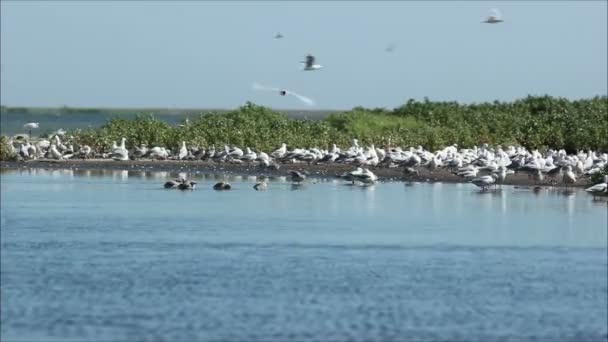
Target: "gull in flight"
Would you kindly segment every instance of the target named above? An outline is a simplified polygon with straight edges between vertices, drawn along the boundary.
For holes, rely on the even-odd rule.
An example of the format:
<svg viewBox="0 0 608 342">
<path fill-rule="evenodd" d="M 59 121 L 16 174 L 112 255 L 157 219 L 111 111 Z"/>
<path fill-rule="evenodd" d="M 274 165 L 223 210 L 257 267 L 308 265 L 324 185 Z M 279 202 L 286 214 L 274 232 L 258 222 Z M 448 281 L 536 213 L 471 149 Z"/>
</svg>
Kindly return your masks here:
<svg viewBox="0 0 608 342">
<path fill-rule="evenodd" d="M 304 68 L 303 69 L 304 71 L 308 71 L 317 70 L 323 68 L 323 66 L 318 64 L 315 64 L 315 58 L 313 55 L 309 54 L 306 56 L 306 60 L 301 62 L 301 63 L 305 64 Z"/>
<path fill-rule="evenodd" d="M 482 23 L 495 24 L 505 21 L 502 18 L 502 16 L 498 10 L 499 9 L 492 9 L 491 12 L 491 14 L 487 17 L 485 21 L 482 21 Z"/>
<path fill-rule="evenodd" d="M 31 133 L 32 129 L 36 129 L 39 128 L 39 123 L 31 122 L 32 123 L 27 123 L 22 127 L 29 129 L 29 136 L 31 139 Z"/>
<path fill-rule="evenodd" d="M 310 106 L 314 106 L 315 105 L 315 101 L 314 100 L 307 97 L 288 90 L 282 89 L 277 88 L 269 86 L 265 86 L 258 83 L 254 83 L 253 85 L 253 89 L 257 90 L 272 91 L 277 92 L 282 96 L 291 95 L 295 97 L 302 102 Z"/>
<path fill-rule="evenodd" d="M 280 32 L 276 34 L 274 38 L 276 39 L 280 39 L 284 37 Z"/>
</svg>

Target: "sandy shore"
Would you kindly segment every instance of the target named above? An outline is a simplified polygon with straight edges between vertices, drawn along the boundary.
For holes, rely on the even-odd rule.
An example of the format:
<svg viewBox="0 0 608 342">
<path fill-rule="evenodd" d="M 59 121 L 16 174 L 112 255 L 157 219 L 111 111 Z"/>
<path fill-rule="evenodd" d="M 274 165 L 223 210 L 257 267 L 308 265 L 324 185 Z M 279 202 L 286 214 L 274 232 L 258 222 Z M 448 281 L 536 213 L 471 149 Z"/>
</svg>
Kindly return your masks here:
<svg viewBox="0 0 608 342">
<path fill-rule="evenodd" d="M 309 177 L 334 177 L 355 169 L 353 165 L 333 164 L 282 164 L 279 170 L 273 170 L 252 165 L 221 163 L 206 161 L 185 161 L 167 160 L 163 161 L 141 160 L 118 161 L 103 159 L 89 159 L 87 160 L 35 160 L 19 162 L 0 162 L 0 169 L 18 169 L 31 168 L 54 169 L 101 170 L 108 170 L 186 172 L 224 173 L 242 175 L 254 175 L 275 176 L 286 175 L 292 170 L 307 172 Z M 378 176 L 380 181 L 402 181 L 462 183 L 466 181 L 444 169 L 431 172 L 424 168 L 419 168 L 420 176 L 406 177 L 403 173 L 403 168 L 394 168 L 378 167 L 370 169 Z M 535 185 L 533 180 L 529 179 L 527 174 L 522 172 L 508 175 L 504 184 L 510 185 L 531 186 Z M 581 187 L 589 185 L 589 179 L 579 179 L 575 186 Z"/>
</svg>

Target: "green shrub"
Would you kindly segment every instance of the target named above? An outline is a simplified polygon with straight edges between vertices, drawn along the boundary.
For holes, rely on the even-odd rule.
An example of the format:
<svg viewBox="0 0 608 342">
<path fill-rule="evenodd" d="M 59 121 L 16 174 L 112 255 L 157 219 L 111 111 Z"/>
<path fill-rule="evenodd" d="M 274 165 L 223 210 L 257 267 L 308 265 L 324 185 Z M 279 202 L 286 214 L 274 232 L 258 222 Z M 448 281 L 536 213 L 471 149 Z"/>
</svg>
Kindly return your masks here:
<svg viewBox="0 0 608 342">
<path fill-rule="evenodd" d="M 17 156 L 13 151 L 10 145 L 9 146 L 9 141 L 7 137 L 5 136 L 0 136 L 0 160 L 3 161 L 12 161 L 16 160 Z"/>
<path fill-rule="evenodd" d="M 593 175 L 592 175 L 591 179 L 591 183 L 594 185 L 596 184 L 603 183 L 605 179 L 605 176 L 608 175 L 608 164 L 606 164 L 602 170 L 600 172 Z"/>
<path fill-rule="evenodd" d="M 183 140 L 189 145 L 204 147 L 214 145 L 219 149 L 225 144 L 270 151 L 286 143 L 290 149 L 298 147 L 310 147 L 329 148 L 333 142 L 342 147 L 349 146 L 353 138 L 359 139 L 362 144 L 386 145 L 407 147 L 420 145 L 432 151 L 454 143 L 466 148 L 485 143 L 496 145 L 521 145 L 529 149 L 548 147 L 567 150 L 570 154 L 579 149 L 590 149 L 608 151 L 608 100 L 606 96 L 572 101 L 546 96 L 530 97 L 512 102 L 496 102 L 464 105 L 454 102 L 438 102 L 409 100 L 406 104 L 393 110 L 357 108 L 329 116 L 323 120 L 302 120 L 290 119 L 286 115 L 249 102 L 233 111 L 201 114 L 198 118 L 178 126 L 172 126 L 150 115 L 140 115 L 132 120 L 117 118 L 112 119 L 99 129 L 74 132 L 76 143 L 87 144 L 96 149 L 106 149 L 123 137 L 127 138 L 127 147 L 143 144 L 178 148 Z"/>
</svg>

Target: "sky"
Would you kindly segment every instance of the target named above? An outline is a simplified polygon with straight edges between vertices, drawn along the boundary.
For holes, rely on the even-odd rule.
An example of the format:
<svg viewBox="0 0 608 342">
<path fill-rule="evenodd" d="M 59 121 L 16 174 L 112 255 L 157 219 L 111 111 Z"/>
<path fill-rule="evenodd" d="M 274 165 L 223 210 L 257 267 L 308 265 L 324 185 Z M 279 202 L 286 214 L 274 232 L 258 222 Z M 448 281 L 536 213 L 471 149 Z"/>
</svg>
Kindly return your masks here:
<svg viewBox="0 0 608 342">
<path fill-rule="evenodd" d="M 261 105 L 284 109 L 350 109 L 356 106 L 396 108 L 411 98 L 462 102 L 507 101 L 531 95 L 549 95 L 576 99 L 608 94 L 607 1 L 339 1 L 246 1 L 171 1 L 2 1 L 0 5 L 0 97 L 2 105 L 15 106 L 130 107 L 161 108 L 235 108 L 249 101 Z M 254 82 L 295 92 L 316 100 L 315 107 L 310 107 L 295 97 L 251 88 Z M 304 72 L 300 63 L 308 52 L 313 54 L 324 69 Z M 499 9 L 505 21 L 499 24 L 481 24 L 492 8 Z M 390 43 L 396 46 L 392 53 L 384 51 Z M 273 39 L 278 31 L 284 35 L 284 39 Z"/>
</svg>

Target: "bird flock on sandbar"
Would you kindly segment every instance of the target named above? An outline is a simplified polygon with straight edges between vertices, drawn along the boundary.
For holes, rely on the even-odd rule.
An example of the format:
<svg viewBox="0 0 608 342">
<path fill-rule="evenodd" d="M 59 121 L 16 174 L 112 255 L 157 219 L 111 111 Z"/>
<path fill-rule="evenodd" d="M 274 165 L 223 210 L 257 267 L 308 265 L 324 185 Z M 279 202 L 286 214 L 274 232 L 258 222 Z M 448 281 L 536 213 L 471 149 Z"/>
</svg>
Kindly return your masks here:
<svg viewBox="0 0 608 342">
<path fill-rule="evenodd" d="M 179 148 L 172 150 L 168 147 L 139 145 L 127 150 L 125 137 L 119 145 L 115 141 L 110 149 L 96 152 L 90 146 L 71 143 L 71 136 L 62 142 L 66 132 L 61 130 L 54 134 L 50 140 L 43 139 L 35 143 L 8 141 L 11 148 L 23 160 L 39 159 L 64 160 L 75 158 L 86 159 L 112 159 L 117 161 L 138 160 L 160 160 L 207 161 L 217 163 L 244 164 L 277 171 L 284 164 L 337 164 L 350 165 L 356 169 L 338 176 L 348 182 L 368 186 L 377 183 L 378 177 L 370 170 L 380 168 L 401 168 L 405 178 L 411 179 L 420 175 L 420 169 L 426 169 L 429 173 L 445 169 L 485 191 L 503 184 L 508 175 L 523 172 L 537 185 L 546 184 L 571 186 L 581 179 L 601 172 L 608 161 L 608 154 L 594 151 L 579 151 L 575 154 L 568 154 L 562 149 L 550 149 L 542 154 L 536 149 L 530 151 L 521 146 L 491 147 L 485 144 L 471 148 L 463 148 L 453 145 L 434 151 L 425 150 L 421 146 L 404 148 L 391 146 L 377 147 L 373 144 L 364 147 L 354 138 L 350 147 L 342 149 L 333 143 L 328 149 L 317 147 L 288 149 L 285 143 L 275 150 L 268 153 L 248 147 L 229 146 L 217 147 L 187 146 L 185 140 Z M 314 105 L 313 100 L 292 91 L 253 83 L 253 89 L 278 92 L 281 96 L 292 95 L 308 105 Z M 181 178 L 168 181 L 163 186 L 168 189 L 194 190 L 197 183 Z M 303 62 L 303 71 L 313 71 L 322 69 L 315 56 L 308 54 Z M 498 9 L 493 9 L 482 23 L 497 24 L 504 21 Z M 608 196 L 608 190 L 605 182 L 586 189 L 595 196 Z M 289 174 L 292 182 L 299 183 L 306 180 L 306 173 L 292 170 Z M 219 182 L 212 188 L 216 190 L 231 190 L 231 185 L 226 182 Z M 266 181 L 254 184 L 254 190 L 262 191 L 268 188 Z M 39 123 L 29 123 L 23 126 L 30 130 L 39 128 Z M 385 50 L 392 53 L 396 46 L 392 42 Z M 284 35 L 279 32 L 273 38 L 284 39 Z"/>
<path fill-rule="evenodd" d="M 184 140 L 179 148 L 172 150 L 163 146 L 136 146 L 130 149 L 126 148 L 126 138 L 122 138 L 119 145 L 115 141 L 110 149 L 96 152 L 89 146 L 70 143 L 71 137 L 67 137 L 64 143 L 60 134 L 55 134 L 50 140 L 42 139 L 33 144 L 28 141 L 21 143 L 10 140 L 9 144 L 22 160 L 42 159 L 55 160 L 82 159 L 110 159 L 118 161 L 145 160 L 206 161 L 212 163 L 238 164 L 275 171 L 288 164 L 292 170 L 299 165 L 349 165 L 355 169 L 338 176 L 346 181 L 363 185 L 374 185 L 379 179 L 371 170 L 383 168 L 400 168 L 406 179 L 414 179 L 423 169 L 431 174 L 437 171 L 446 170 L 486 191 L 503 184 L 509 175 L 523 172 L 537 185 L 563 185 L 567 187 L 602 171 L 608 161 L 608 153 L 600 153 L 590 150 L 568 155 L 564 149 L 556 150 L 550 149 L 544 153 L 519 146 L 492 147 L 487 144 L 470 148 L 460 148 L 455 144 L 436 151 L 428 151 L 420 146 L 407 148 L 388 146 L 381 148 L 371 144 L 364 146 L 355 138 L 348 148 L 342 149 L 333 143 L 327 150 L 319 147 L 288 149 L 286 143 L 268 153 L 248 147 L 243 148 L 227 145 L 217 149 L 214 144 L 208 147 L 188 146 Z M 194 189 L 196 183 L 180 179 L 167 182 L 164 187 L 186 190 Z M 292 182 L 304 182 L 306 174 L 299 171 L 289 170 Z M 587 189 L 596 196 L 608 195 L 606 188 L 600 185 Z M 230 183 L 217 185 L 216 190 L 230 190 Z M 267 184 L 256 184 L 256 190 L 267 190 Z"/>
</svg>

